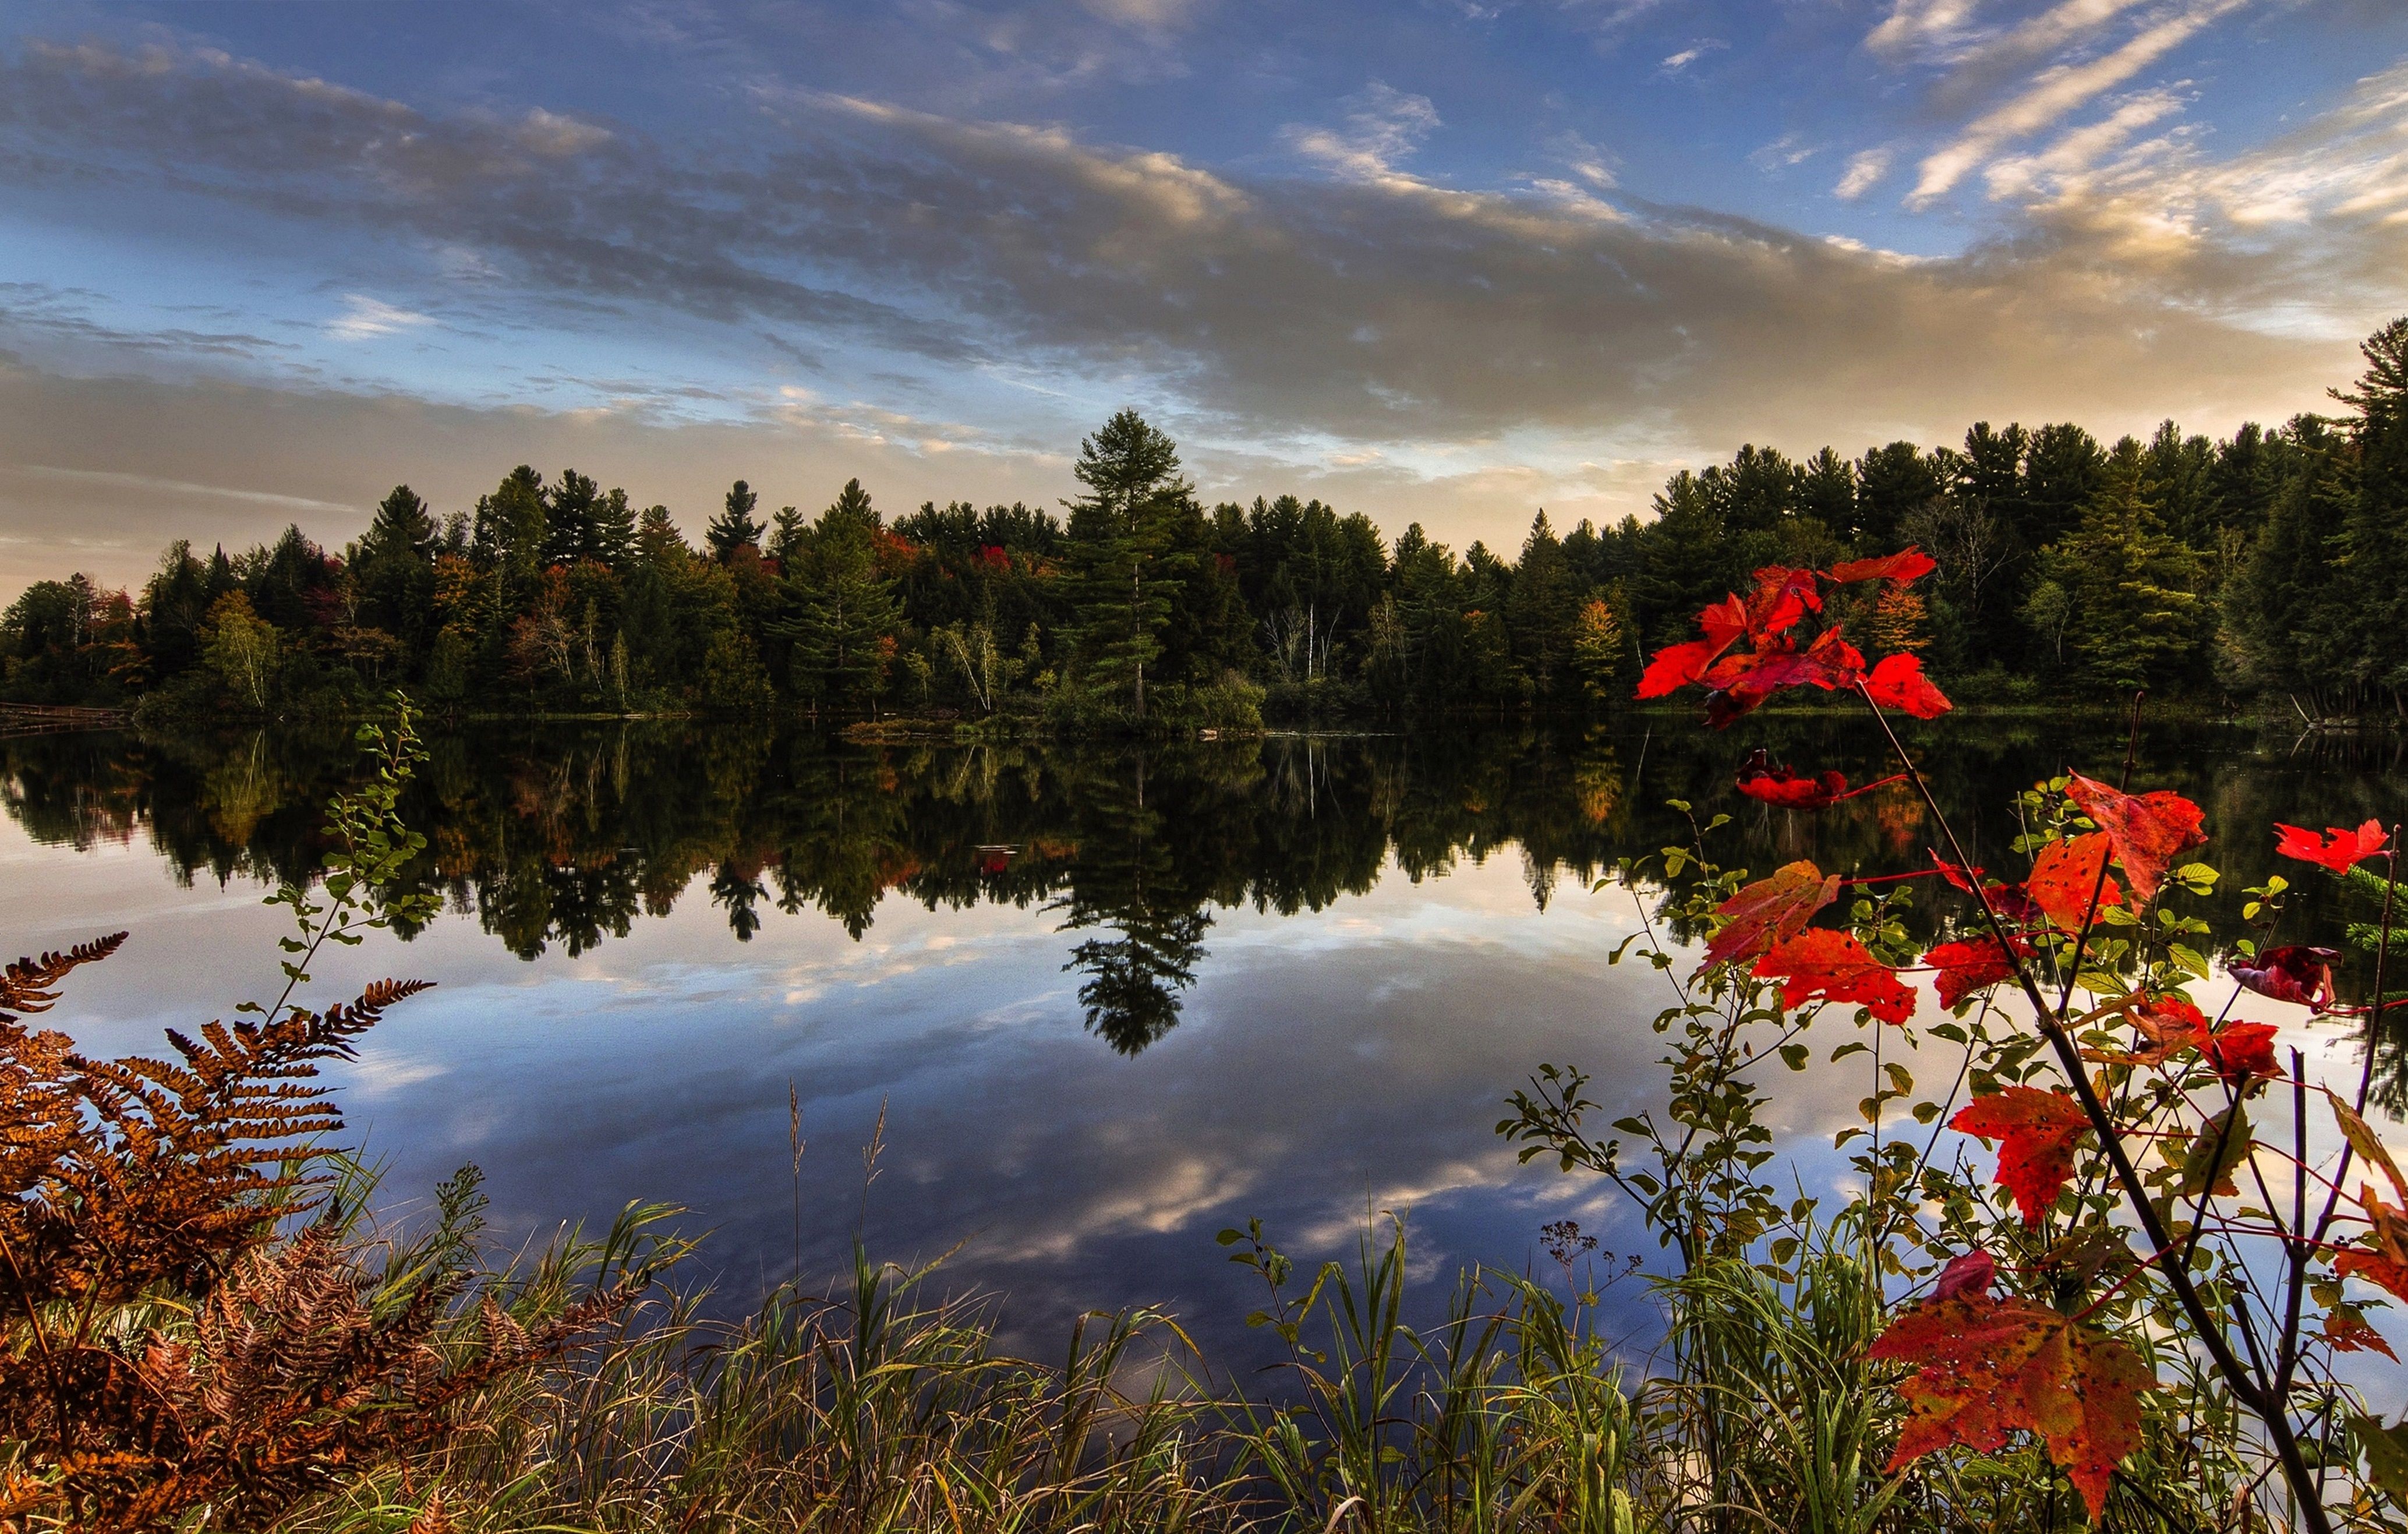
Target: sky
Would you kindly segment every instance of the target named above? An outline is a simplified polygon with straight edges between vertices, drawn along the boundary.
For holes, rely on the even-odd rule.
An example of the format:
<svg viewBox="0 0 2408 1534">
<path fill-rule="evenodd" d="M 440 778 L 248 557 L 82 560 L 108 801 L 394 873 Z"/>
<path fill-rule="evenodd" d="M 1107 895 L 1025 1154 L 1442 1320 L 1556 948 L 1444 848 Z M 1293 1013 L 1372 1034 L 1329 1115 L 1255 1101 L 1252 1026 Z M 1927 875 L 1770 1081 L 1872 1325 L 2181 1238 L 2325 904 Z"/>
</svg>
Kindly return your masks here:
<svg viewBox="0 0 2408 1534">
<path fill-rule="evenodd" d="M 2171 418 L 2211 435 L 2317 408 L 2357 371 L 2357 341 L 2408 307 L 2408 7 L 2392 0 L 1039 0 L 80 5 L 23 0 L 0 12 L 0 595 L 72 569 L 136 581 L 170 537 L 240 547 L 291 523 L 337 548 L 396 481 L 457 510 L 518 463 L 586 471 L 700 530 L 732 478 L 810 511 L 856 474 L 891 515 L 928 499 L 1049 503 L 1068 493 L 1079 438 L 1125 404 L 1170 431 L 1208 500 L 1297 492 L 1454 543 L 1514 547 L 1541 506 L 1559 524 L 1641 512 L 1666 475 L 1761 442 L 1793 452 L 1957 439 L 1971 422 L 2076 420 L 2107 438 Z"/>
</svg>

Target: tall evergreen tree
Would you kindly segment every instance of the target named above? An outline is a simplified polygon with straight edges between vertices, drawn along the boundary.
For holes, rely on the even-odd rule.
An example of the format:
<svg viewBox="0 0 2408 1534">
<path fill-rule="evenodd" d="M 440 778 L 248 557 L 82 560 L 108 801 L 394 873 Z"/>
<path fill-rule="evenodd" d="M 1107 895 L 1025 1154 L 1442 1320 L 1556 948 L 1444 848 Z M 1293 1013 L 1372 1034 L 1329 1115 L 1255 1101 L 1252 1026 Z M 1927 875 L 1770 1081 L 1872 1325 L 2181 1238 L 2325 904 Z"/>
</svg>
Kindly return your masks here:
<svg viewBox="0 0 2408 1534">
<path fill-rule="evenodd" d="M 624 568 L 634 553 L 638 528 L 638 517 L 624 490 L 615 487 L 597 504 L 590 540 L 585 550 L 586 554 L 616 569 Z"/>
<path fill-rule="evenodd" d="M 2408 317 L 2385 325 L 2361 346 L 2368 367 L 2352 392 L 2335 391 L 2334 397 L 2351 409 L 2348 510 L 2335 548 L 2340 588 L 2352 614 L 2349 668 L 2352 682 L 2369 695 L 2355 702 L 2384 696 L 2408 715 Z"/>
<path fill-rule="evenodd" d="M 777 637 L 792 642 L 791 672 L 796 691 L 813 705 L 843 709 L 871 706 L 883 690 L 900 621 L 893 580 L 879 566 L 879 518 L 867 493 L 855 479 L 849 481 L 797 548 L 796 557 L 781 573 L 788 610 L 769 626 Z"/>
<path fill-rule="evenodd" d="M 599 557 L 599 529 L 602 496 L 595 480 L 572 469 L 563 469 L 546 496 L 547 525 L 541 559 L 546 566 L 570 566 L 584 558 Z"/>
<path fill-rule="evenodd" d="M 2065 647 L 2084 681 L 2097 689 L 2120 693 L 2166 686 L 2200 650 L 2213 611 L 2200 595 L 2201 569 L 2197 555 L 2165 530 L 2138 443 L 2130 442 L 2102 469 L 2102 483 L 2067 536 L 2042 552 L 2042 578 L 2065 593 Z"/>
<path fill-rule="evenodd" d="M 706 542 L 713 557 L 723 565 L 734 557 L 737 550 L 749 545 L 757 549 L 765 529 L 752 516 L 758 503 L 758 495 L 743 480 L 735 480 L 724 499 L 723 512 L 711 522 L 706 531 Z"/>
<path fill-rule="evenodd" d="M 1124 409 L 1083 442 L 1073 472 L 1089 493 L 1065 504 L 1070 511 L 1067 538 L 1081 650 L 1092 682 L 1108 695 L 1126 689 L 1134 714 L 1145 718 L 1147 667 L 1163 653 L 1162 633 L 1172 616 L 1174 589 L 1186 556 L 1175 547 L 1176 520 L 1183 510 L 1193 514 L 1192 487 L 1182 477 L 1175 443 L 1131 409 Z"/>
</svg>

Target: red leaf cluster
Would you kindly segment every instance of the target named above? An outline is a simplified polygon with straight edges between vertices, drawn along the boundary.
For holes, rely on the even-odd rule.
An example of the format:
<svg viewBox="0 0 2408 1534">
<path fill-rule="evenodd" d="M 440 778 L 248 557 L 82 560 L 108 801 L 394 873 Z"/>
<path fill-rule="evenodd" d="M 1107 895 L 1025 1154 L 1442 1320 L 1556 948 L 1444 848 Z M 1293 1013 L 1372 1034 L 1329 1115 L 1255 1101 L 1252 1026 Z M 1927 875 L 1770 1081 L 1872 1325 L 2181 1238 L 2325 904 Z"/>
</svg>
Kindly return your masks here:
<svg viewBox="0 0 2408 1534">
<path fill-rule="evenodd" d="M 1825 572 L 1772 566 L 1756 571 L 1754 588 L 1744 596 L 1734 593 L 1699 613 L 1702 638 L 1662 649 L 1644 670 L 1636 695 L 1642 700 L 1664 696 L 1692 683 L 1708 688 L 1707 719 L 1716 728 L 1725 727 L 1781 691 L 1799 686 L 1835 689 L 1863 685 L 1876 702 L 1928 719 L 1946 710 L 1950 703 L 1922 673 L 1919 661 L 1910 654 L 1886 657 L 1868 674 L 1864 656 L 1844 639 L 1836 624 L 1802 645 L 1795 631 L 1807 613 L 1824 609 L 1820 581 L 1844 583 L 1881 578 L 1903 585 L 1935 567 L 1929 558 L 1912 549 L 1882 558 L 1843 563 Z"/>
<path fill-rule="evenodd" d="M 1782 981 L 1784 1006 L 1793 1009 L 1808 998 L 1863 1005 L 1877 1020 L 1902 1025 L 1914 1011 L 1915 994 L 1851 934 L 1830 929 L 1811 929 L 1779 942 L 1760 958 L 1752 971 L 1759 978 Z"/>
<path fill-rule="evenodd" d="M 2132 1053 L 2085 1052 L 2087 1057 L 2116 1064 L 2149 1067 L 2158 1066 L 2187 1049 L 2197 1049 L 2209 1066 L 2231 1088 L 2244 1091 L 2252 1082 L 2279 1076 L 2273 1047 L 2280 1029 L 2265 1024 L 2235 1023 L 2216 1029 L 2198 1008 L 2182 996 L 2170 995 L 2147 999 L 2130 1013 L 2132 1023 L 2148 1043 Z"/>
<path fill-rule="evenodd" d="M 1971 1285 L 1916 1306 L 1894 1322 L 1866 1353 L 1869 1359 L 1914 1364 L 1918 1371 L 1899 1386 L 1910 1412 L 1889 1467 L 1892 1471 L 1934 1450 L 1958 1444 L 1981 1454 L 1996 1451 L 2017 1430 L 2034 1433 L 2079 1490 L 2095 1521 L 2101 1513 L 2116 1466 L 2138 1446 L 2143 1430 L 2139 1397 L 2157 1384 L 2145 1361 L 2125 1345 L 2040 1303 L 2014 1297 L 1996 1298 Z"/>
<path fill-rule="evenodd" d="M 2227 959 L 2227 969 L 2243 987 L 2275 1000 L 2303 1005 L 2319 1013 L 2331 1010 L 2334 995 L 2330 967 L 2343 956 L 2334 949 L 2306 945 L 2285 945 L 2262 951 L 2253 958 L 2236 954 Z"/>
<path fill-rule="evenodd" d="M 1770 766 L 1766 752 L 1759 748 L 1750 758 L 1737 776 L 1736 786 L 1742 795 L 1768 805 L 1793 810 L 1820 810 L 1847 794 L 1847 779 L 1833 769 L 1811 776 L 1799 773 L 1795 767 L 1784 764 L 1777 768 Z"/>
<path fill-rule="evenodd" d="M 2336 874 L 2346 873 L 2355 864 L 2385 851 L 2387 839 L 2380 822 L 2372 818 L 2354 830 L 2329 827 L 2323 835 L 2277 822 L 2278 854 L 2322 866 Z"/>
<path fill-rule="evenodd" d="M 2206 842 L 2200 808 L 2182 796 L 2165 790 L 2135 796 L 2075 773 L 2069 783 L 2069 796 L 2109 839 L 2137 903 L 2153 898 L 2176 856 Z"/>
<path fill-rule="evenodd" d="M 2012 948 L 1992 935 L 1939 944 L 1926 953 L 1924 962 L 1938 968 L 1936 986 L 1942 1005 L 1952 1009 L 1971 994 L 2015 975 L 2018 958 L 2032 957 L 2033 948 L 2020 937 L 2011 938 Z"/>
<path fill-rule="evenodd" d="M 1704 964 L 1756 957 L 1779 942 L 1802 931 L 1814 914 L 1836 899 L 1840 883 L 1838 875 L 1825 876 L 1811 861 L 1800 860 L 1783 867 L 1768 877 L 1749 884 L 1716 909 L 1728 922 L 1708 940 Z"/>
<path fill-rule="evenodd" d="M 1979 892 L 2002 922 L 2019 925 L 2030 925 L 2045 920 L 2045 913 L 2029 896 L 2023 886 L 1991 881 L 1980 885 Z M 1932 853 L 1932 861 L 1946 881 L 1959 890 L 1973 894 L 1985 870 L 1977 867 L 1970 869 L 1948 862 Z"/>
<path fill-rule="evenodd" d="M 2000 1142 L 1997 1183 L 2012 1194 L 2027 1225 L 2037 1226 L 2072 1175 L 2075 1144 L 2091 1127 L 2088 1118 L 2071 1093 L 2023 1086 L 2013 1086 L 1976 1099 L 1950 1121 L 1951 1129 Z"/>
</svg>

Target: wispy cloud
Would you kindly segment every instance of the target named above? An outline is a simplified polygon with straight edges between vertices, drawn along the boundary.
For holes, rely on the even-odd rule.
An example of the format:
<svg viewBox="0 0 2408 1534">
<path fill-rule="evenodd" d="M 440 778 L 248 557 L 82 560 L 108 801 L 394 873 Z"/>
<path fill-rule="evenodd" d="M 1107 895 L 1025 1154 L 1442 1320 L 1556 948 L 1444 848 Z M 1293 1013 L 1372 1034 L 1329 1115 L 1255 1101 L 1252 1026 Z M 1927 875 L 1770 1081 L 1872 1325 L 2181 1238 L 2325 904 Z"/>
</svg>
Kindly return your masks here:
<svg viewBox="0 0 2408 1534">
<path fill-rule="evenodd" d="M 1804 142 L 1801 134 L 1790 133 L 1752 151 L 1748 157 L 1749 163 L 1757 169 L 1768 174 L 1801 164 L 1818 152 L 1821 147 Z"/>
<path fill-rule="evenodd" d="M 1918 181 L 1907 199 L 1911 207 L 1926 205 L 1947 193 L 2004 146 L 2044 132 L 2100 95 L 2122 85 L 2224 17 L 2244 7 L 2250 0 L 2189 0 L 2188 4 L 2159 14 L 2153 22 L 2114 50 L 2085 62 L 2053 65 L 2038 74 L 2019 94 L 1973 121 L 1950 142 L 1920 162 Z M 2091 0 L 2097 6 L 2110 5 L 2113 0 Z"/>
<path fill-rule="evenodd" d="M 1971 34 L 1979 0 L 1896 0 L 1891 10 L 1865 38 L 1865 47 L 1877 56 L 1888 59 L 1943 52 L 1960 46 Z"/>
<path fill-rule="evenodd" d="M 325 333 L 334 338 L 349 341 L 367 340 L 433 324 L 434 321 L 428 315 L 406 309 L 360 294 L 343 294 L 344 313 L 322 325 Z"/>
<path fill-rule="evenodd" d="M 1888 173 L 1894 159 L 1892 149 L 1877 147 L 1860 151 L 1850 157 L 1841 179 L 1833 188 L 1833 195 L 1844 200 L 1854 200 L 1880 182 Z"/>
<path fill-rule="evenodd" d="M 1290 147 L 1300 156 L 1350 178 L 1369 181 L 1386 179 L 1396 173 L 1398 162 L 1412 154 L 1441 121 L 1428 97 L 1401 92 L 1376 80 L 1341 104 L 1349 108 L 1341 127 L 1293 125 L 1283 131 Z"/>
<path fill-rule="evenodd" d="M 1726 49 L 1729 46 L 1722 39 L 1704 38 L 1663 59 L 1659 67 L 1665 74 L 1679 74 L 1710 52 Z"/>
</svg>

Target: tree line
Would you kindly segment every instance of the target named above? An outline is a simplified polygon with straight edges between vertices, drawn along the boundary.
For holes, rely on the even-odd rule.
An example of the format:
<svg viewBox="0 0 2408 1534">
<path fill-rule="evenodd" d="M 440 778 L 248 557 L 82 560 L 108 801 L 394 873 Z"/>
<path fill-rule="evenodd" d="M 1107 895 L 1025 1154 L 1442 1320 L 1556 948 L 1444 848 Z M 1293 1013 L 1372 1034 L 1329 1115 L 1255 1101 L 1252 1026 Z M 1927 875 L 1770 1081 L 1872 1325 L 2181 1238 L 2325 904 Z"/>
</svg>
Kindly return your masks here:
<svg viewBox="0 0 2408 1534">
<path fill-rule="evenodd" d="M 1916 652 L 1959 698 L 2027 700 L 2146 689 L 2214 703 L 2287 698 L 2303 714 L 2408 709 L 2408 318 L 2365 342 L 2366 371 L 2334 410 L 2211 439 L 2175 426 L 2106 444 L 2075 424 L 1973 425 L 1956 448 L 1897 442 L 1847 458 L 1829 447 L 1800 460 L 1751 444 L 1726 463 L 1672 476 L 1646 518 L 1558 533 L 1541 509 L 1517 551 L 1450 550 L 1412 523 L 1391 542 L 1369 516 L 1288 495 L 1206 507 L 1182 471 L 1175 443 L 1130 409 L 1084 440 L 1074 470 L 1083 491 L 1061 509 L 927 503 L 890 522 L 856 480 L 814 517 L 788 505 L 765 517 L 755 489 L 737 480 L 695 548 L 670 515 L 578 472 L 517 467 L 470 510 L 441 515 L 404 484 L 384 498 L 362 537 L 332 553 L 297 531 L 237 555 L 174 542 L 140 590 L 110 591 L 82 575 L 35 583 L 0 616 L 0 699 L 140 705 L 160 717 L 340 713 L 397 684 L 450 711 L 796 711 L 829 720 L 910 714 L 1041 719 L 1064 727 L 1169 728 L 1253 724 L 1260 710 L 1429 714 L 1601 709 L 1627 695 L 1643 652 L 1687 638 L 1694 613 L 1764 565 L 1816 566 L 1917 543 L 1940 563 L 1927 594 L 1887 590 L 1844 618 L 1879 650 Z"/>
</svg>

